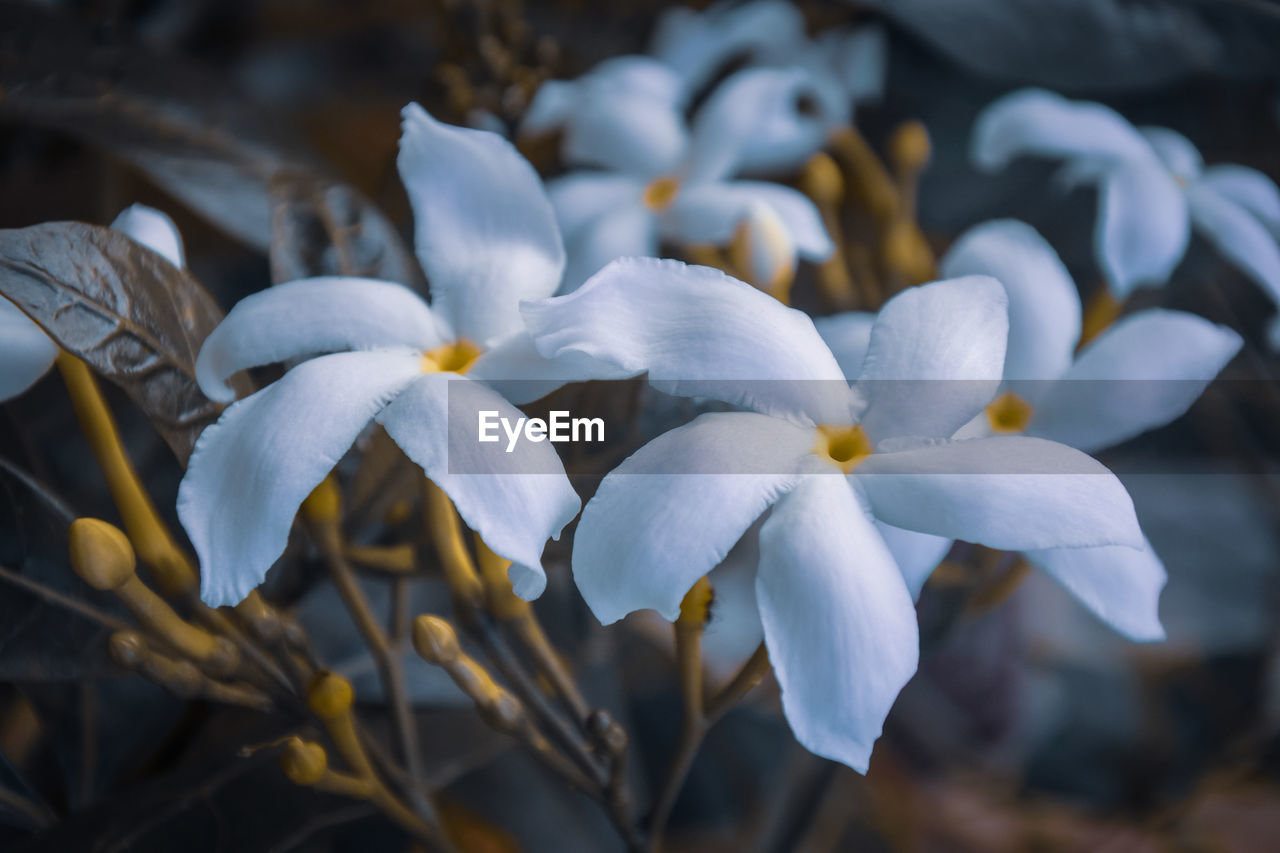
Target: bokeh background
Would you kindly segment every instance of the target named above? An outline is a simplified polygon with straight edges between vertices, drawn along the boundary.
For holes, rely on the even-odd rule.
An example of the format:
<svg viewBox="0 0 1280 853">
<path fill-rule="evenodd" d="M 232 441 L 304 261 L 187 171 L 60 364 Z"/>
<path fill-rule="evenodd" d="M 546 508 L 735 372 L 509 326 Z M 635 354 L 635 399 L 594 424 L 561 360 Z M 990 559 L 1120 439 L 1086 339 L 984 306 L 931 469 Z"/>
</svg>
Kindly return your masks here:
<svg viewBox="0 0 1280 853">
<path fill-rule="evenodd" d="M 1171 577 L 1160 606 L 1169 642 L 1140 648 L 1114 635 L 1045 578 L 943 565 L 919 604 L 924 647 L 921 670 L 899 699 L 865 778 L 795 745 L 768 682 L 711 734 L 672 817 L 670 850 L 1273 850 L 1280 830 L 1280 622 L 1277 617 L 1280 570 L 1280 362 L 1263 343 L 1272 305 L 1196 240 L 1167 289 L 1138 293 L 1134 305 L 1187 309 L 1241 331 L 1247 348 L 1183 419 L 1102 455 L 1125 481 Z M 506 0 L 105 0 L 94 2 L 0 2 L 0 228 L 68 218 L 104 224 L 134 201 L 166 210 L 184 234 L 191 269 L 225 308 L 272 282 L 271 219 L 291 191 L 262 177 L 282 164 L 337 187 L 325 210 L 409 234 L 409 208 L 394 167 L 400 107 L 417 99 L 438 117 L 462 123 L 478 107 L 513 129 L 541 79 L 576 76 L 608 56 L 642 51 L 662 3 Z M 1196 142 L 1209 162 L 1246 163 L 1280 180 L 1280 4 L 1263 0 L 881 0 L 863 3 L 801 3 L 814 29 L 877 21 L 889 32 L 889 81 L 882 102 L 859 110 L 856 123 L 875 147 L 903 120 L 920 119 L 931 133 L 934 157 L 920 184 L 919 222 L 939 253 L 968 225 L 1010 215 L 1033 224 L 1059 251 L 1086 298 L 1103 284 L 1092 259 L 1093 192 L 1055 193 L 1049 165 L 1022 161 L 997 176 L 977 174 L 967 162 L 968 136 L 976 111 L 1007 90 L 1033 84 L 1111 104 L 1136 123 L 1170 126 Z M 290 721 L 180 701 L 108 661 L 100 629 L 17 588 L 0 588 L 0 786 L 42 805 L 36 816 L 0 800 L 0 847 L 16 850 L 407 850 L 406 842 L 367 806 L 300 790 L 282 778 L 273 755 L 238 751 L 288 732 Z M 604 816 L 478 722 L 425 665 L 415 686 L 428 765 L 466 850 L 621 850 Z M 607 632 L 594 623 L 572 589 L 563 548 L 550 554 L 551 585 L 538 611 L 594 701 L 613 709 L 632 734 L 633 773 L 641 792 L 661 770 L 679 731 L 679 701 L 668 645 L 641 620 Z M 55 376 L 0 409 L 0 455 L 38 478 L 78 514 L 104 514 L 110 502 Z M 9 472 L 0 470 L 0 563 L 84 597 L 89 594 L 70 574 L 49 508 Z M 131 454 L 169 518 L 182 469 L 124 394 L 109 390 Z M 305 559 L 299 576 L 275 580 L 274 593 L 324 626 L 330 653 L 358 670 L 361 650 L 334 603 L 319 598 Z M 526 150 L 547 176 L 561 168 L 546 146 Z M 299 255 L 318 222 L 296 220 Z M 422 605 L 439 604 L 440 589 L 422 584 Z"/>
</svg>

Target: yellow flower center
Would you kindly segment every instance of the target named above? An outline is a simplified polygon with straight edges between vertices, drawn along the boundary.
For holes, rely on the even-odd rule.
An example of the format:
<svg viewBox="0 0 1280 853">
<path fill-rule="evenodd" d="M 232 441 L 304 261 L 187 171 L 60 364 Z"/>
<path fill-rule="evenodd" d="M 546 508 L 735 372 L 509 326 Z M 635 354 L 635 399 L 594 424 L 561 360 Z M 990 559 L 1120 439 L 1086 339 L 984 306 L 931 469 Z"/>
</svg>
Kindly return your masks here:
<svg viewBox="0 0 1280 853">
<path fill-rule="evenodd" d="M 454 342 L 423 353 L 422 368 L 423 373 L 450 372 L 465 374 L 483 352 L 481 347 L 466 339 L 460 339 Z"/>
<path fill-rule="evenodd" d="M 992 432 L 1002 434 L 1021 433 L 1026 429 L 1031 419 L 1034 409 L 1032 405 L 1014 392 L 1005 392 L 986 407 L 986 412 Z"/>
<path fill-rule="evenodd" d="M 831 426 L 819 425 L 817 429 L 817 439 L 814 453 L 847 474 L 873 453 L 872 444 L 861 426 Z"/>
<path fill-rule="evenodd" d="M 651 182 L 645 189 L 642 196 L 644 204 L 653 211 L 659 211 L 670 205 L 674 200 L 680 188 L 680 183 L 678 179 L 673 177 L 660 177 Z"/>
</svg>

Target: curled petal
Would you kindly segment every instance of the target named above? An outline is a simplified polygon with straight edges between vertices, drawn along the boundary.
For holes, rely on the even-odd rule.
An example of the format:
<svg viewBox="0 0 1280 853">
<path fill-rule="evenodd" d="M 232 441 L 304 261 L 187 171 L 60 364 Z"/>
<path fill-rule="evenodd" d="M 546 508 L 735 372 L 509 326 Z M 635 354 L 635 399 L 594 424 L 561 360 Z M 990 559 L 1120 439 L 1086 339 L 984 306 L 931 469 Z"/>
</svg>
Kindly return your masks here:
<svg viewBox="0 0 1280 853">
<path fill-rule="evenodd" d="M 59 347 L 40 327 L 15 305 L 7 299 L 0 297 L 0 401 L 8 400 L 22 393 L 45 374 L 57 358 Z"/>
<path fill-rule="evenodd" d="M 1115 545 L 1138 547 L 1143 543 L 1131 499 L 1120 481 L 1097 461 L 1065 445 L 1025 436 L 1000 436 L 967 440 L 938 442 L 890 452 L 877 452 L 861 463 L 852 476 L 866 492 L 877 518 L 896 527 L 1008 550 Z"/>
<path fill-rule="evenodd" d="M 873 443 L 900 436 L 949 437 L 980 412 L 992 400 L 1003 371 L 1008 324 L 1006 291 L 999 282 L 989 276 L 973 275 L 906 289 L 891 299 L 880 311 L 873 326 L 866 355 L 856 385 L 867 405 L 861 422 Z"/>
<path fill-rule="evenodd" d="M 500 428 L 497 442 L 479 442 L 479 416 L 484 411 L 513 424 L 525 417 L 498 394 L 480 383 L 447 374 L 434 374 L 418 379 L 379 414 L 378 420 L 404 452 L 451 498 L 465 523 L 478 533 L 495 553 L 513 562 L 508 573 L 517 595 L 529 601 L 541 595 L 547 582 L 540 558 L 548 538 L 558 538 L 562 529 L 579 512 L 580 500 L 570 484 L 555 450 L 548 441 L 517 440 L 509 453 Z"/>
<path fill-rule="evenodd" d="M 1113 546 L 1109 547 L 1028 551 L 1024 555 L 1031 563 L 1044 570 L 1097 616 L 1116 630 L 1133 640 L 1143 642 L 1160 641 L 1165 637 L 1158 613 L 1159 597 L 1167 579 L 1165 567 L 1146 541 L 1141 549 Z"/>
<path fill-rule="evenodd" d="M 413 353 L 384 351 L 335 354 L 302 362 L 275 383 L 229 407 L 199 438 L 178 492 L 178 515 L 200 559 L 202 600 L 211 606 L 236 604 L 260 584 L 274 561 L 283 553 L 295 515 L 303 501 L 338 462 L 362 430 L 387 403 L 420 374 L 419 357 Z"/>
<path fill-rule="evenodd" d="M 1247 209 L 1219 194 L 1207 184 L 1191 186 L 1187 193 L 1192 223 L 1211 242 L 1224 257 L 1264 289 L 1273 302 L 1280 306 L 1280 245 L 1259 220 L 1250 214 Z"/>
<path fill-rule="evenodd" d="M 159 210 L 140 204 L 134 204 L 122 211 L 111 224 L 111 228 L 120 231 L 142 245 L 163 256 L 175 266 L 181 268 L 185 267 L 185 255 L 181 235 L 170 218 Z"/>
<path fill-rule="evenodd" d="M 888 39 L 884 28 L 878 25 L 866 25 L 849 32 L 829 31 L 819 36 L 818 45 L 849 98 L 855 103 L 879 101 L 883 97 L 888 64 Z"/>
<path fill-rule="evenodd" d="M 1189 222 L 1186 196 L 1174 177 L 1163 165 L 1136 161 L 1108 171 L 1101 185 L 1098 218 L 1095 229 L 1094 246 L 1098 262 L 1115 294 L 1123 298 L 1138 286 L 1163 284 L 1183 257 L 1189 240 Z"/>
<path fill-rule="evenodd" d="M 607 625 L 636 610 L 651 608 L 670 621 L 677 617 L 681 601 L 693 583 L 722 561 L 754 520 L 795 484 L 800 466 L 814 443 L 810 432 L 777 419 L 751 413 L 708 413 L 651 441 L 605 477 L 598 492 L 586 506 L 575 533 L 573 571 L 579 590 L 597 618 Z"/>
<path fill-rule="evenodd" d="M 987 274 L 999 280 L 1008 294 L 1009 331 L 1004 371 L 1005 379 L 1053 379 L 1063 374 L 1071 365 L 1075 348 L 1080 337 L 1082 316 L 1079 294 L 1071 277 L 1054 250 L 1030 225 L 1014 220 L 997 220 L 974 227 L 957 239 L 941 261 L 941 274 L 948 278 L 964 275 Z"/>
<path fill-rule="evenodd" d="M 1240 349 L 1244 341 L 1231 329 L 1185 312 L 1151 308 L 1120 319 L 1084 349 L 1071 369 L 1041 396 L 1027 432 L 1092 453 L 1168 423 L 1181 416 Z"/>
<path fill-rule="evenodd" d="M 913 603 L 893 558 L 864 507 L 843 478 L 812 475 L 779 502 L 761 528 L 757 595 L 770 659 L 780 685 L 785 715 L 799 742 L 809 750 L 865 773 L 873 745 L 899 692 L 915 672 L 918 661 L 918 634 Z"/>
<path fill-rule="evenodd" d="M 971 158 L 979 168 L 989 171 L 1001 169 L 1015 157 L 1028 155 L 1052 158 L 1072 158 L 1081 156 L 1113 162 L 1132 160 L 1151 162 L 1155 160 L 1151 146 L 1127 120 L 1110 108 L 1098 103 L 1069 100 L 1046 90 L 1032 88 L 1018 90 L 999 98 L 984 109 L 976 121 L 971 142 Z"/>
<path fill-rule="evenodd" d="M 549 358 L 576 351 L 606 362 L 633 375 L 648 371 L 651 384 L 662 392 L 683 396 L 704 396 L 808 423 L 848 423 L 852 396 L 838 365 L 807 316 L 746 284 L 710 268 L 648 258 L 624 258 L 612 263 L 573 293 L 552 299 L 524 302 L 524 314 L 538 350 Z"/>
<path fill-rule="evenodd" d="M 197 379 L 206 397 L 223 403 L 234 399 L 235 392 L 225 381 L 241 369 L 339 350 L 399 347 L 426 350 L 442 345 L 449 337 L 443 324 L 417 295 L 402 285 L 370 279 L 322 277 L 286 283 L 254 294 L 240 301 L 204 342 L 196 364 Z"/>
<path fill-rule="evenodd" d="M 717 246 L 726 246 L 733 237 L 736 228 L 753 204 L 764 204 L 772 208 L 786 228 L 800 255 L 808 260 L 824 260 L 831 255 L 834 247 L 817 208 L 806 196 L 791 188 L 776 184 L 753 181 L 735 181 L 696 184 L 681 191 L 672 204 L 661 216 L 662 231 L 667 239 L 685 245 L 704 243 Z"/>
<path fill-rule="evenodd" d="M 415 103 L 405 106 L 397 165 L 414 211 L 416 253 L 430 284 L 435 308 L 448 318 L 458 336 L 485 345 L 520 329 L 518 303 L 521 298 L 551 295 L 559 285 L 565 262 L 563 246 L 553 211 L 536 172 L 508 141 L 493 133 L 441 124 Z"/>
</svg>

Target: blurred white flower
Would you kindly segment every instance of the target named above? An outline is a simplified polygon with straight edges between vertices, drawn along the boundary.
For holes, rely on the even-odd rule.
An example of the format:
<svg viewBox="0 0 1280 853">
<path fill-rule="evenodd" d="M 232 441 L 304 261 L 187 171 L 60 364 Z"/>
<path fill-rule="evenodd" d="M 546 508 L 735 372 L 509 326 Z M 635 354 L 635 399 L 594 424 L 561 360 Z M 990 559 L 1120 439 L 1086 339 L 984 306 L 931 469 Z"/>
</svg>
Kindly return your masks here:
<svg viewBox="0 0 1280 853">
<path fill-rule="evenodd" d="M 49 370 L 58 355 L 59 347 L 39 326 L 10 301 L 0 295 L 0 402 L 15 397 L 29 388 Z M 186 266 L 181 237 L 170 218 L 160 211 L 136 203 L 122 211 L 111 224 L 111 228 L 121 232 L 143 246 L 161 255 L 180 269 Z"/>
<path fill-rule="evenodd" d="M 1236 332 L 1189 313 L 1159 309 L 1142 310 L 1118 321 L 1077 355 L 1082 313 L 1077 288 L 1051 246 L 1029 225 L 1008 219 L 981 224 L 962 235 L 939 263 L 943 276 L 990 275 L 1002 282 L 1009 298 L 1009 335 L 1001 395 L 957 434 L 963 438 L 1017 433 L 1059 441 L 1087 452 L 1096 452 L 1182 416 L 1243 344 Z M 1167 576 L 1163 565 L 1148 543 L 1142 550 L 1120 547 L 1025 551 L 1027 560 L 1049 573 L 1100 618 L 1131 639 L 1147 642 L 1164 638 L 1157 605 Z M 907 581 L 916 597 L 933 568 L 924 559 Z M 835 353 L 857 358 L 860 341 L 827 339 Z M 940 560 L 950 542 L 934 543 Z M 925 552 L 928 542 L 916 543 Z"/>
<path fill-rule="evenodd" d="M 1021 154 L 1067 160 L 1061 176 L 1068 186 L 1087 181 L 1099 185 L 1099 209 L 1094 241 L 1095 254 L 1113 293 L 1122 299 L 1138 286 L 1164 284 L 1184 255 L 1192 226 L 1230 262 L 1264 289 L 1273 301 L 1280 303 L 1280 191 L 1272 180 L 1254 169 L 1236 165 L 1204 166 L 1200 153 L 1185 137 L 1167 128 L 1135 127 L 1115 111 L 1099 103 L 1069 100 L 1045 90 L 1023 89 L 998 99 L 983 110 L 974 127 L 971 156 L 979 168 L 996 171 Z"/>
<path fill-rule="evenodd" d="M 740 164 L 739 157 L 749 139 L 762 128 L 780 126 L 779 145 L 808 147 L 806 136 L 788 117 L 795 96 L 807 85 L 804 73 L 797 70 L 754 69 L 740 72 L 720 86 L 698 113 L 690 134 L 671 135 L 661 122 L 649 123 L 615 139 L 616 122 L 605 120 L 598 125 L 601 135 L 581 142 L 581 149 L 595 152 L 588 160 L 611 170 L 575 172 L 548 182 L 548 190 L 570 256 L 562 290 L 571 291 L 615 257 L 657 255 L 662 239 L 680 245 L 728 245 L 753 204 L 766 204 L 776 213 L 801 258 L 823 260 L 834 250 L 819 213 L 809 198 L 789 187 L 761 181 L 729 180 Z M 629 109 L 627 101 L 603 99 L 596 105 L 602 110 Z"/>
<path fill-rule="evenodd" d="M 865 772 L 873 743 L 898 692 L 917 667 L 918 640 L 911 597 L 886 536 L 915 531 L 1010 549 L 1142 544 L 1130 497 L 1114 475 L 1079 451 L 1041 439 L 1009 435 L 955 442 L 949 437 L 985 408 L 1000 380 L 1007 330 L 1007 298 L 998 281 L 980 275 L 908 289 L 887 303 L 870 328 L 867 352 L 852 386 L 807 316 L 715 270 L 650 259 L 626 259 L 610 265 L 574 294 L 524 303 L 523 310 L 539 351 L 553 357 L 575 352 L 636 373 L 647 371 L 652 385 L 666 393 L 709 397 L 752 410 L 707 414 L 650 442 L 607 476 L 578 523 L 573 558 L 574 580 L 597 618 L 609 624 L 638 609 L 652 608 L 671 621 L 692 583 L 715 567 L 762 514 L 755 590 L 771 661 L 783 690 L 784 711 L 801 744 Z"/>
<path fill-rule="evenodd" d="M 443 125 L 414 103 L 405 108 L 398 167 L 414 210 L 416 251 L 435 295 L 431 306 L 400 284 L 355 278 L 319 278 L 283 284 L 242 300 L 203 344 L 196 376 L 208 397 L 226 402 L 234 397 L 225 380 L 242 368 L 306 358 L 274 384 L 232 405 L 200 436 L 179 490 L 178 513 L 201 560 L 202 598 L 212 606 L 238 602 L 258 584 L 284 549 L 296 510 L 374 419 L 456 504 L 460 515 L 496 553 L 512 561 L 511 578 L 518 595 L 534 599 L 546 586 L 540 557 L 546 542 L 575 516 L 581 504 L 550 444 L 523 442 L 515 453 L 481 454 L 473 441 L 450 443 L 450 426 L 473 428 L 478 410 L 494 410 L 514 420 L 520 416 L 507 398 L 523 403 L 573 379 L 608 375 L 608 370 L 580 358 L 549 363 L 536 354 L 517 308 L 521 298 L 551 295 L 559 281 L 565 258 L 554 216 L 535 172 L 507 141 L 492 133 Z"/>
</svg>

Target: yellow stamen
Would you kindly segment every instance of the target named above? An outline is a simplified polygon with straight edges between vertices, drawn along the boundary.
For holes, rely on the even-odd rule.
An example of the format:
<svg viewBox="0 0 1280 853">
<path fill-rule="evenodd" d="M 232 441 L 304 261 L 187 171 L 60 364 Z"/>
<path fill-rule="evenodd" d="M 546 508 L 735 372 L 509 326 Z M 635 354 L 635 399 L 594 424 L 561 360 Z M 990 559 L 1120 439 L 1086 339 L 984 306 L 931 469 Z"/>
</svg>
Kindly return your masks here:
<svg viewBox="0 0 1280 853">
<path fill-rule="evenodd" d="M 483 352 L 482 348 L 467 339 L 460 339 L 454 342 L 423 353 L 422 367 L 423 373 L 451 372 L 462 374 L 466 373 Z"/>
<path fill-rule="evenodd" d="M 645 205 L 655 212 L 664 209 L 673 202 L 680 189 L 680 183 L 678 179 L 673 177 L 660 177 L 651 182 L 645 189 L 642 198 Z"/>
<path fill-rule="evenodd" d="M 874 452 L 871 442 L 861 426 L 831 426 L 819 425 L 817 429 L 817 439 L 815 451 L 821 458 L 848 474 Z"/>
<path fill-rule="evenodd" d="M 1033 406 L 1014 392 L 1005 392 L 987 406 L 986 412 L 992 432 L 1003 434 L 1021 433 L 1027 428 L 1034 411 Z"/>
</svg>

